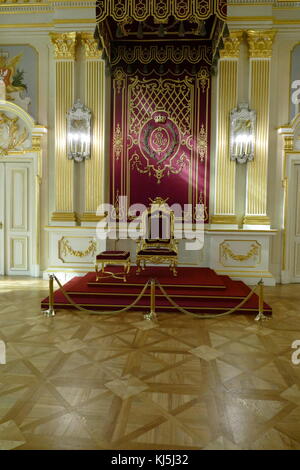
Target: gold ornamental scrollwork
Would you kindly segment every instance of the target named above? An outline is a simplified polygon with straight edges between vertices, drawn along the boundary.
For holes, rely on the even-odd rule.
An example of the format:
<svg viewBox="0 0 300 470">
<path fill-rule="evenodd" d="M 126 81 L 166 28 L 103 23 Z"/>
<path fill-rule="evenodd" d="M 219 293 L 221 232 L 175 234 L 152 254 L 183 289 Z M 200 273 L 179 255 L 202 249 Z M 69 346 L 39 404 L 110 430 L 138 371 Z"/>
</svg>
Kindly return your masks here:
<svg viewBox="0 0 300 470">
<path fill-rule="evenodd" d="M 207 19 L 214 14 L 221 20 L 226 20 L 226 2 L 223 0 L 190 0 L 189 2 L 180 0 L 175 1 L 167 0 L 112 0 L 108 1 L 104 0 L 96 0 L 96 19 L 97 23 L 104 21 L 108 16 L 112 17 L 115 22 L 125 22 L 129 17 L 137 21 L 145 21 L 148 17 L 152 16 L 155 23 L 167 23 L 170 16 L 173 16 L 177 20 L 181 21 L 190 19 L 191 15 L 197 21 L 201 21 Z"/>
<path fill-rule="evenodd" d="M 163 47 L 159 45 L 144 46 L 140 45 L 131 47 L 127 45 L 119 45 L 113 49 L 113 56 L 111 60 L 112 65 L 117 65 L 121 60 L 128 64 L 132 64 L 136 62 L 139 62 L 143 64 L 148 64 L 154 61 L 157 63 L 162 64 L 170 61 L 176 64 L 180 64 L 186 61 L 193 64 L 198 64 L 199 62 L 204 61 L 211 66 L 211 47 L 202 45 L 198 46 L 183 45 L 182 47 L 178 48 L 178 46 L 168 45 Z"/>
<path fill-rule="evenodd" d="M 126 76 L 124 72 L 121 68 L 119 68 L 114 71 L 114 77 L 113 75 L 114 81 L 114 85 L 116 89 L 118 94 L 120 93 L 122 88 L 124 85 Z"/>
<path fill-rule="evenodd" d="M 23 133 L 19 134 L 19 123 L 18 125 L 19 117 L 10 118 L 2 112 L 0 112 L 0 156 L 4 156 L 8 154 L 8 152 L 17 149 L 26 141 L 29 136 L 28 130 L 24 127 Z"/>
<path fill-rule="evenodd" d="M 81 33 L 80 37 L 83 45 L 84 47 L 84 53 L 86 58 L 89 59 L 93 59 L 95 60 L 101 58 L 102 52 L 103 51 L 98 48 L 98 42 L 94 39 L 93 34 L 89 33 Z"/>
<path fill-rule="evenodd" d="M 160 184 L 161 180 L 164 176 L 168 176 L 171 174 L 180 174 L 182 170 L 185 166 L 189 164 L 189 160 L 186 154 L 182 152 L 182 154 L 176 162 L 175 166 L 172 166 L 172 161 L 168 164 L 160 164 L 156 166 L 148 163 L 145 167 L 141 161 L 139 155 L 133 154 L 131 161 L 132 168 L 135 168 L 140 174 L 144 174 L 153 175 L 156 179 L 157 183 Z"/>
<path fill-rule="evenodd" d="M 36 151 L 40 151 L 41 149 L 41 136 L 32 136 L 32 150 Z"/>
<path fill-rule="evenodd" d="M 223 58 L 239 58 L 240 50 L 240 45 L 243 38 L 243 31 L 235 31 L 231 32 L 229 37 L 223 39 L 224 44 L 224 48 L 220 51 L 220 57 Z"/>
<path fill-rule="evenodd" d="M 201 88 L 202 93 L 204 93 L 209 86 L 210 82 L 210 74 L 207 68 L 205 67 L 201 67 L 200 71 L 197 74 L 197 80 L 199 81 Z"/>
<path fill-rule="evenodd" d="M 241 262 L 249 260 L 250 258 L 259 256 L 260 252 L 260 246 L 256 243 L 252 243 L 249 250 L 246 254 L 237 254 L 233 252 L 228 242 L 224 242 L 220 245 L 221 251 L 221 258 L 223 258 L 226 260 L 229 258 L 234 259 L 232 260 Z"/>
<path fill-rule="evenodd" d="M 75 54 L 76 36 L 76 32 L 69 32 L 67 33 L 50 33 L 51 40 L 53 44 L 54 48 L 54 56 L 56 60 L 64 59 L 68 59 L 75 60 Z"/>
<path fill-rule="evenodd" d="M 290 136 L 284 136 L 284 150 L 293 150 L 294 146 L 294 135 Z"/>
<path fill-rule="evenodd" d="M 83 251 L 79 250 L 74 250 L 71 246 L 69 240 L 62 238 L 60 241 L 60 254 L 64 256 L 71 255 L 75 257 L 83 258 L 90 255 L 93 256 L 95 253 L 97 249 L 97 245 L 95 240 L 90 240 L 89 244 L 87 249 Z"/>
<path fill-rule="evenodd" d="M 276 31 L 272 30 L 257 31 L 251 30 L 247 30 L 247 38 L 249 46 L 249 54 L 250 58 L 272 58 L 272 50 L 273 42 L 275 37 Z"/>
<path fill-rule="evenodd" d="M 203 163 L 207 157 L 207 131 L 202 123 L 201 126 L 199 134 L 197 140 L 197 147 L 199 158 L 201 163 Z"/>
<path fill-rule="evenodd" d="M 194 217 L 197 222 L 205 221 L 208 220 L 208 209 L 206 204 L 205 203 L 204 199 L 204 195 L 202 191 L 201 190 L 199 197 L 199 201 L 197 205 L 194 209 Z"/>
<path fill-rule="evenodd" d="M 120 156 L 121 158 L 123 147 L 123 137 L 121 129 L 120 124 L 118 123 L 114 132 L 113 139 L 113 152 L 116 160 L 119 160 Z"/>
</svg>

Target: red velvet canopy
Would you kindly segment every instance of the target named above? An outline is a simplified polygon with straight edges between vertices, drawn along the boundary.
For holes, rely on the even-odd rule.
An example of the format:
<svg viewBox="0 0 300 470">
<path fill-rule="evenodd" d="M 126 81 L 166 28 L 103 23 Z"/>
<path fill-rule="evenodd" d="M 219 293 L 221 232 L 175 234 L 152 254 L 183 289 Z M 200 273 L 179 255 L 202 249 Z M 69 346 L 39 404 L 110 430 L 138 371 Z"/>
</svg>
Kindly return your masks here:
<svg viewBox="0 0 300 470">
<path fill-rule="evenodd" d="M 205 222 L 208 222 L 209 210 L 210 128 L 211 100 L 211 71 L 218 57 L 218 50 L 223 47 L 223 37 L 229 33 L 226 24 L 226 2 L 221 0 L 120 0 L 102 1 L 97 0 L 97 23 L 96 36 L 111 66 L 112 76 L 112 117 L 110 162 L 111 202 L 117 206 L 120 196 L 128 196 L 128 205 L 142 203 L 148 206 L 151 198 L 168 198 L 168 204 L 179 203 L 184 210 L 184 204 L 192 204 L 191 219 L 195 219 L 195 205 L 203 202 Z"/>
</svg>

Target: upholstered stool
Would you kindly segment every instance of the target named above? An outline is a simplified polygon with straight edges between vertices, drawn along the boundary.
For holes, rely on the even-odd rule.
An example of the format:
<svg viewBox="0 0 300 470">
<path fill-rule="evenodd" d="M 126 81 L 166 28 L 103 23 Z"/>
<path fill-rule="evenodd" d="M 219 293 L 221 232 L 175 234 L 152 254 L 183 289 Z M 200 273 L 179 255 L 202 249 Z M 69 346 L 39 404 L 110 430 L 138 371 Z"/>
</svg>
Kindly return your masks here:
<svg viewBox="0 0 300 470">
<path fill-rule="evenodd" d="M 109 274 L 112 277 L 123 279 L 126 283 L 126 274 L 128 274 L 130 270 L 130 253 L 127 251 L 110 251 L 104 251 L 97 255 L 95 265 L 96 277 L 96 281 L 100 280 L 99 279 L 98 272 L 98 266 L 101 265 L 101 272 Z M 105 265 L 124 265 L 124 272 L 123 276 L 116 275 L 122 273 L 113 273 L 105 270 Z"/>
</svg>

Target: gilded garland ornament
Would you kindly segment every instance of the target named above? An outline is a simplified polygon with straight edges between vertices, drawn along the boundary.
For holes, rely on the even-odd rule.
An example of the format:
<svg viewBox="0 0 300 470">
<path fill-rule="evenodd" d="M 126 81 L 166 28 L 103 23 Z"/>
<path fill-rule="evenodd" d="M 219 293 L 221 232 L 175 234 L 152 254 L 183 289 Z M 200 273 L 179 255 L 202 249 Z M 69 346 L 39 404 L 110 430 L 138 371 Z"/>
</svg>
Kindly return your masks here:
<svg viewBox="0 0 300 470">
<path fill-rule="evenodd" d="M 72 255 L 72 256 L 81 258 L 85 257 L 89 255 L 93 256 L 95 253 L 97 249 L 97 245 L 95 240 L 90 240 L 89 244 L 87 249 L 83 251 L 79 250 L 75 250 L 71 247 L 70 243 L 67 239 L 63 238 L 60 242 L 60 247 L 61 253 L 63 256 Z"/>
<path fill-rule="evenodd" d="M 241 262 L 246 261 L 253 257 L 255 257 L 259 255 L 259 248 L 260 247 L 255 244 L 251 244 L 251 245 L 250 249 L 247 254 L 244 255 L 240 254 L 235 254 L 230 247 L 231 246 L 227 243 L 223 243 L 221 248 L 222 250 L 222 257 L 227 260 L 229 258 L 228 257 L 236 261 L 240 261 Z"/>
</svg>

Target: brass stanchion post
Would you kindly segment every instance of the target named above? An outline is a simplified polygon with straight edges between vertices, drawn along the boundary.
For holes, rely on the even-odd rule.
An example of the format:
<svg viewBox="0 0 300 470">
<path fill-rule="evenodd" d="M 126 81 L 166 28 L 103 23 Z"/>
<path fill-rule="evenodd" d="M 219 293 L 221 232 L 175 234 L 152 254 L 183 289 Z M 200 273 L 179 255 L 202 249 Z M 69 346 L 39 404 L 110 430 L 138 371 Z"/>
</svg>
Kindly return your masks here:
<svg viewBox="0 0 300 470">
<path fill-rule="evenodd" d="M 53 275 L 49 275 L 49 307 L 48 309 L 43 311 L 44 315 L 49 317 L 54 316 L 55 316 L 54 305 L 54 280 L 55 276 Z"/>
<path fill-rule="evenodd" d="M 255 321 L 265 320 L 269 320 L 269 318 L 268 317 L 264 315 L 263 310 L 264 312 L 264 284 L 263 279 L 261 279 L 258 284 L 259 286 L 259 312 L 255 318 Z"/>
<path fill-rule="evenodd" d="M 155 279 L 151 279 L 150 292 L 150 312 L 144 315 L 144 319 L 149 320 L 151 320 L 156 319 L 155 304 L 155 291 L 156 283 Z"/>
</svg>

